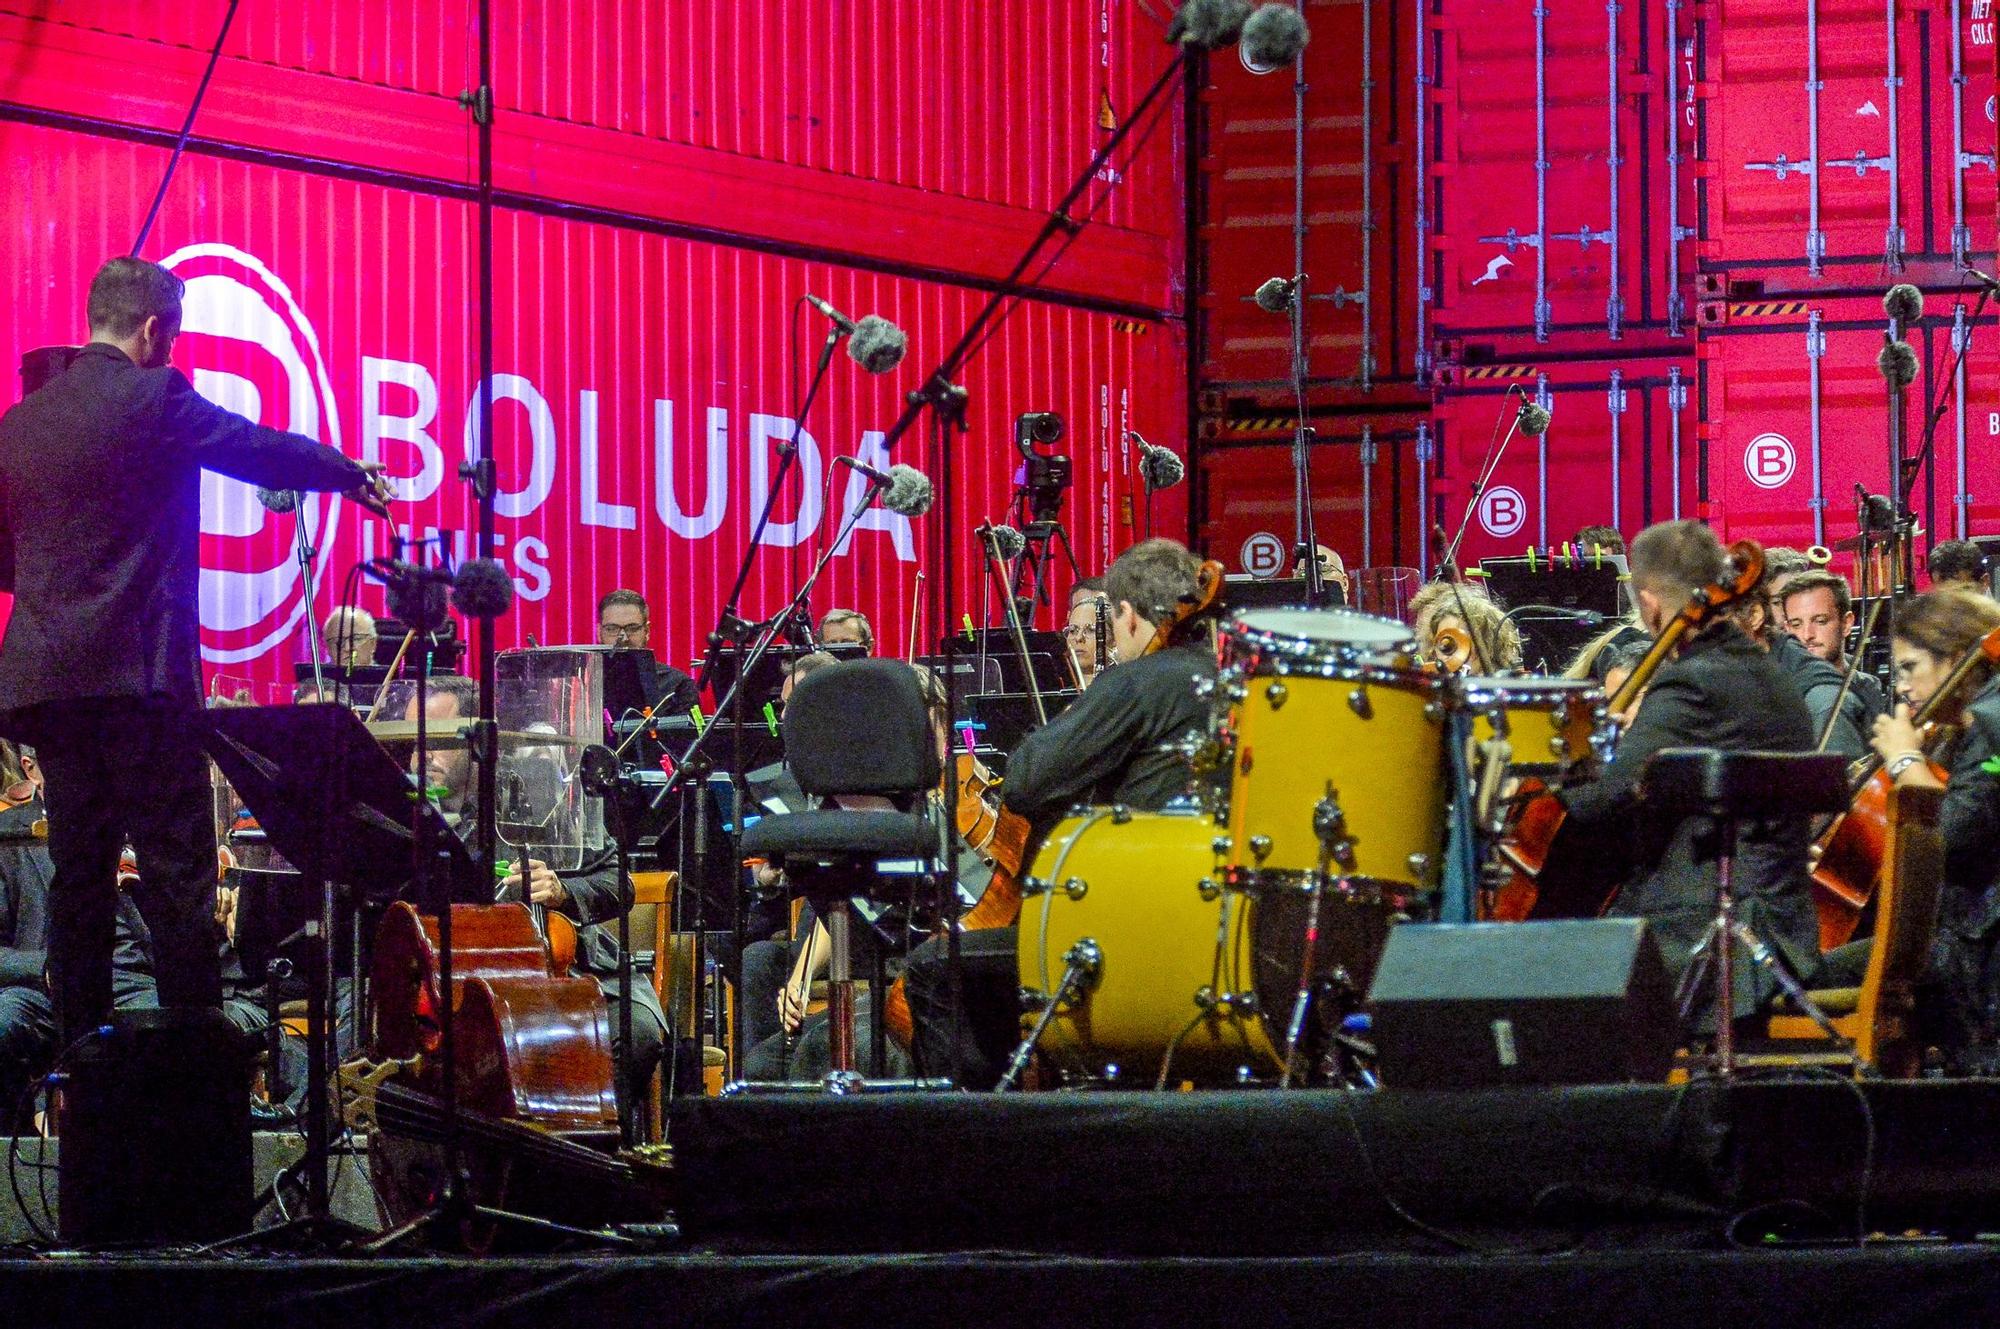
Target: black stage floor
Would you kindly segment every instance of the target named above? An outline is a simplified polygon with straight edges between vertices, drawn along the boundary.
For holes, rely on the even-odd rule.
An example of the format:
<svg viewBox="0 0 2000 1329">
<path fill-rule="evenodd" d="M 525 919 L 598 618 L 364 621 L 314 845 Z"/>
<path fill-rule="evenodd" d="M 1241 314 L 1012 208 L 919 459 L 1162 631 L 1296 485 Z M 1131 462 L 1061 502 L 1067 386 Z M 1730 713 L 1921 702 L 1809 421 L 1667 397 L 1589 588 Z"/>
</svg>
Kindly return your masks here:
<svg viewBox="0 0 2000 1329">
<path fill-rule="evenodd" d="M 1851 1085 L 1822 1079 L 1744 1084 L 1415 1094 L 1245 1093 L 751 1098 L 683 1104 L 674 1114 L 683 1246 L 667 1254 L 412 1259 L 0 1258 L 0 1304 L 18 1325 L 247 1326 L 498 1325 L 981 1325 L 1579 1325 L 1983 1324 L 2000 1315 L 2000 1247 L 1977 1236 L 2000 1227 L 2000 1082 Z M 1932 1234 L 1855 1242 L 1859 1231 Z"/>
</svg>

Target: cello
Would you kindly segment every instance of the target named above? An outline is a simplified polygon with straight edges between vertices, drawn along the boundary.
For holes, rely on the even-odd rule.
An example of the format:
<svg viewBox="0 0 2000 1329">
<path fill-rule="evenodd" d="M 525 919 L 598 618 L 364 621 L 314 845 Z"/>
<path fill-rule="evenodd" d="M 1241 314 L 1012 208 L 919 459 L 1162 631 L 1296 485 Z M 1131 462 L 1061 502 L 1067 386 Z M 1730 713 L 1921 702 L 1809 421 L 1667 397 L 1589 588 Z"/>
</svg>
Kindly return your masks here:
<svg viewBox="0 0 2000 1329">
<path fill-rule="evenodd" d="M 1850 804 L 1817 838 L 1821 853 L 1812 873 L 1814 901 L 1819 920 L 1821 950 L 1830 950 L 1851 940 L 1873 893 L 1882 867 L 1887 833 L 1889 782 L 1880 755 L 1871 750 L 1850 767 Z M 1951 726 L 1946 723 L 2000 666 L 2000 627 L 1990 631 L 1963 654 L 1934 693 L 1912 717 L 1912 721 L 1925 735 L 1925 752 L 1933 774 L 1943 783 L 1949 775 L 1931 756 L 1948 737 Z"/>
<path fill-rule="evenodd" d="M 1608 907 L 1612 898 L 1565 867 L 1561 833 L 1567 812 L 1557 795 L 1544 789 L 1529 796 L 1518 819 L 1496 848 L 1496 858 L 1505 875 L 1494 894 L 1488 921 L 1523 921 L 1528 919 L 1595 916 Z M 1695 591 L 1679 612 L 1666 623 L 1647 652 L 1606 706 L 1613 716 L 1628 712 L 1681 641 L 1710 622 L 1724 609 L 1753 592 L 1764 577 L 1763 549 L 1755 541 L 1743 540 L 1732 544 L 1729 579 Z"/>
</svg>

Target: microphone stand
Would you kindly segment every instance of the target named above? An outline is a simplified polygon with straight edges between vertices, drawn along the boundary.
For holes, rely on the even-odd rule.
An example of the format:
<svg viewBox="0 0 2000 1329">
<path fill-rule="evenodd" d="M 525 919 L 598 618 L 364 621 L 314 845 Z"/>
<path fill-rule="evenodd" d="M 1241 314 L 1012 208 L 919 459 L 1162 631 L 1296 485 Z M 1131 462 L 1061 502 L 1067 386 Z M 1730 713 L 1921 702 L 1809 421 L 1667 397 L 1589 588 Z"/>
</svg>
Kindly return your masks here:
<svg viewBox="0 0 2000 1329">
<path fill-rule="evenodd" d="M 315 696 L 325 701 L 324 674 L 321 657 L 324 644 L 321 629 L 316 614 L 317 587 L 314 562 L 317 552 L 310 537 L 305 508 L 306 494 L 293 490 L 295 526 L 294 552 L 300 569 L 302 590 L 305 607 L 309 656 L 312 662 Z M 343 665 L 342 674 L 347 672 Z"/>
<path fill-rule="evenodd" d="M 1955 381 L 1964 364 L 1974 328 L 1993 295 L 1993 289 L 1982 283 L 1978 298 L 1961 334 L 1957 336 L 1951 365 L 1939 381 L 1934 401 L 1926 406 L 1922 444 L 1917 454 L 1905 461 L 1899 479 L 1901 506 L 1907 510 L 1918 472 L 1933 458 L 1935 435 L 1946 408 L 1945 395 L 1947 386 Z M 1965 487 L 1961 476 L 1961 493 Z"/>
</svg>

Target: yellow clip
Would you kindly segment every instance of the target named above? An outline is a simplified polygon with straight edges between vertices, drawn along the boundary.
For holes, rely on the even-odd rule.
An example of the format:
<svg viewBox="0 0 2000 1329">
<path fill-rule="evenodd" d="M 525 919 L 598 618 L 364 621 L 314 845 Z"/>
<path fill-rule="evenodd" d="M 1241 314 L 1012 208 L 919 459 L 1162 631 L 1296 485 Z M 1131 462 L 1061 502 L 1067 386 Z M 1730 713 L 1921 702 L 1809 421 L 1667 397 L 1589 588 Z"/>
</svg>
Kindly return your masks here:
<svg viewBox="0 0 2000 1329">
<path fill-rule="evenodd" d="M 780 732 L 779 721 L 775 706 L 772 702 L 767 701 L 763 707 L 763 713 L 770 733 L 774 738 L 779 736 Z"/>
<path fill-rule="evenodd" d="M 1528 568 L 1531 573 L 1537 571 L 1537 553 L 1534 547 L 1530 545 L 1527 550 L 1527 556 Z"/>
<path fill-rule="evenodd" d="M 688 713 L 695 726 L 698 735 L 706 728 L 706 718 L 701 707 L 697 705 L 690 708 Z"/>
<path fill-rule="evenodd" d="M 976 639 L 976 631 L 970 614 L 966 613 L 962 617 L 964 633 L 969 641 Z"/>
</svg>

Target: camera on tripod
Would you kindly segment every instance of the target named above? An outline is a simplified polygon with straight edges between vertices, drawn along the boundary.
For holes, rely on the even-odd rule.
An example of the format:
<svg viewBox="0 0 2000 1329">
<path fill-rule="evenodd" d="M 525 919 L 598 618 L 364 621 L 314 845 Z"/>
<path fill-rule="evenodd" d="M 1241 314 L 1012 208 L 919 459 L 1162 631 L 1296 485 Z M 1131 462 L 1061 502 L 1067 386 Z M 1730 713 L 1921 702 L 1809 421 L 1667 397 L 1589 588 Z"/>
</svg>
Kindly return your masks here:
<svg viewBox="0 0 2000 1329">
<path fill-rule="evenodd" d="M 1064 493 L 1073 485 L 1073 465 L 1070 457 L 1063 455 L 1043 455 L 1037 447 L 1054 447 L 1064 435 L 1064 424 L 1060 415 L 1053 412 L 1029 412 L 1016 417 L 1015 444 L 1025 461 L 1017 483 L 1016 500 L 1027 506 L 1032 520 L 1038 522 L 1058 521 Z"/>
</svg>

